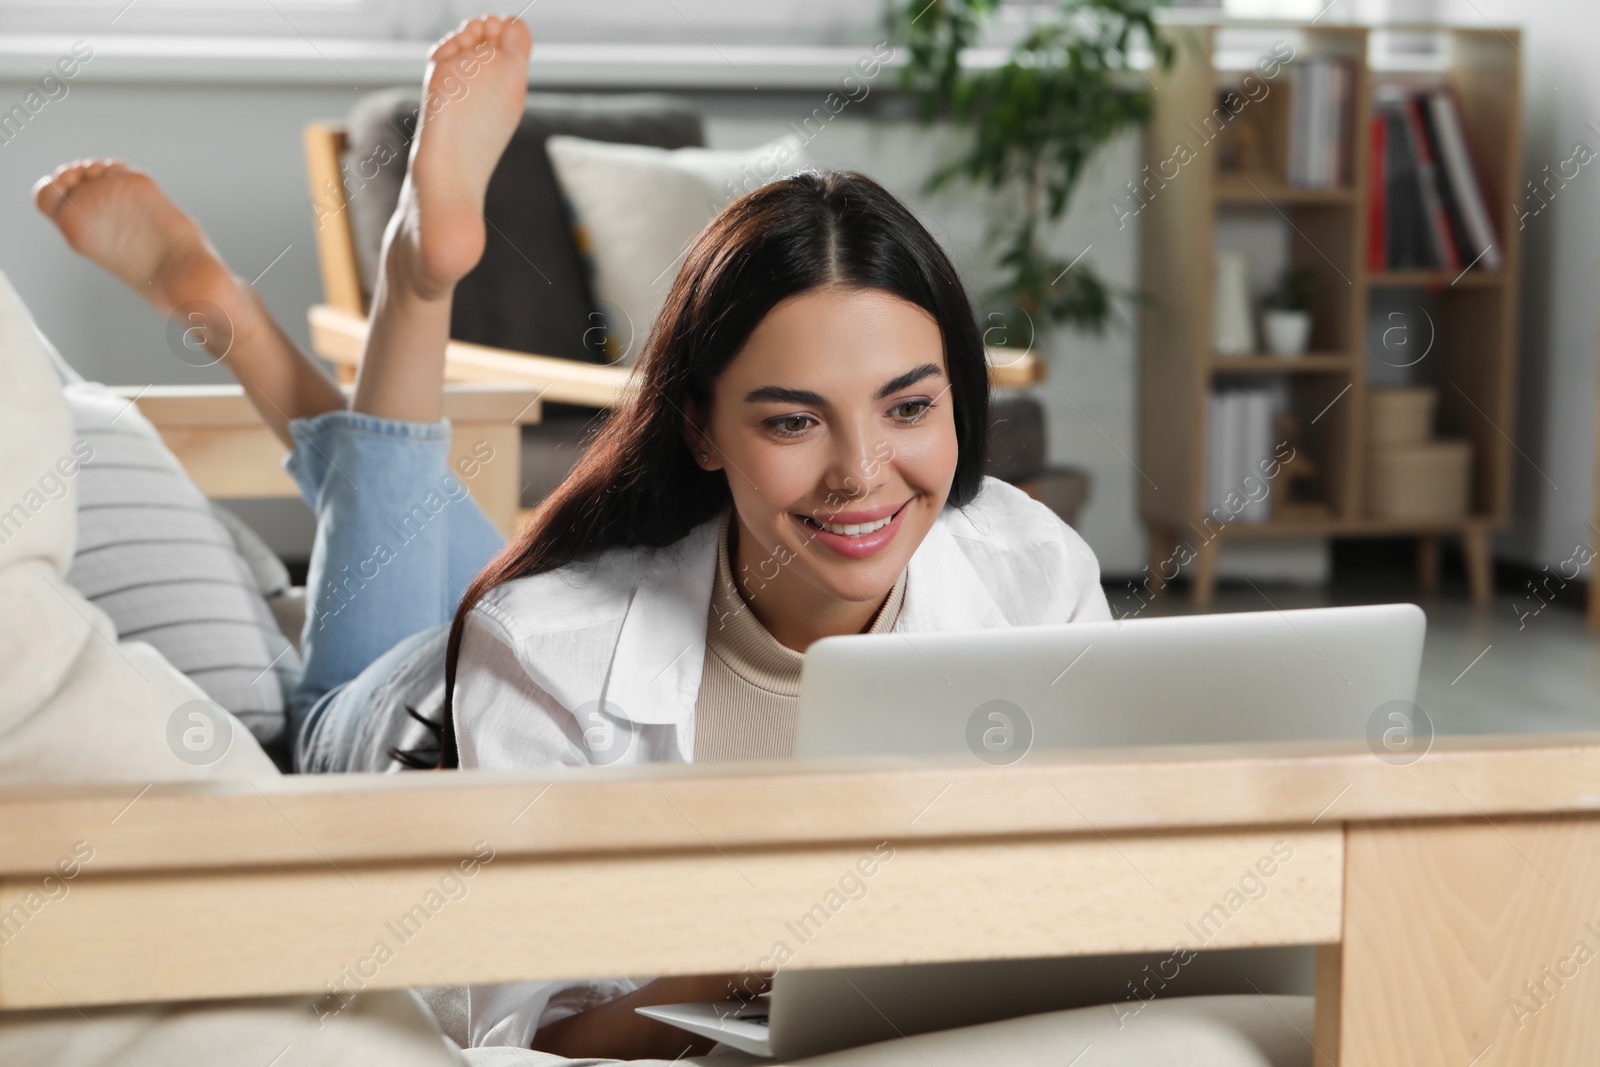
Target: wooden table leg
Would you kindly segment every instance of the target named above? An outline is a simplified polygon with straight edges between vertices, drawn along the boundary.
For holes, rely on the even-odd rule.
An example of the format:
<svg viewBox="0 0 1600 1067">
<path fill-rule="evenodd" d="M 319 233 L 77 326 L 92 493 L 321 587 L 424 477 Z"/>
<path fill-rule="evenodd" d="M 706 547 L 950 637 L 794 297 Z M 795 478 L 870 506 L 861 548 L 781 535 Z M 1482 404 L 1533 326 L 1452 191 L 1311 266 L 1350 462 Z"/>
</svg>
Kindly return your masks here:
<svg viewBox="0 0 1600 1067">
<path fill-rule="evenodd" d="M 1210 606 L 1215 590 L 1220 553 L 1220 539 L 1214 538 L 1201 544 L 1197 549 L 1191 572 L 1191 603 L 1195 608 L 1204 609 Z"/>
<path fill-rule="evenodd" d="M 1440 538 L 1436 535 L 1424 535 L 1417 539 L 1417 554 L 1418 584 L 1422 593 L 1431 595 L 1437 592 L 1440 575 Z"/>
<path fill-rule="evenodd" d="M 1339 1063 L 1339 1045 L 1341 1012 L 1342 946 L 1338 944 L 1317 946 L 1315 981 L 1315 996 L 1313 1045 L 1315 1053 L 1313 1067 L 1336 1067 Z"/>
<path fill-rule="evenodd" d="M 1343 1067 L 1513 1067 L 1593 1064 L 1600 1045 L 1600 817 L 1547 816 L 1353 826 L 1347 828 L 1344 933 L 1338 964 L 1336 1057 L 1316 1064 Z M 1460 783 L 1470 798 L 1471 782 Z"/>
<path fill-rule="evenodd" d="M 1492 599 L 1493 587 L 1491 540 L 1489 532 L 1483 529 L 1472 529 L 1463 532 L 1461 536 L 1462 548 L 1468 577 L 1470 594 L 1474 604 L 1485 605 Z"/>
<path fill-rule="evenodd" d="M 1152 523 L 1147 525 L 1148 533 L 1148 563 L 1142 584 L 1145 591 L 1153 597 L 1163 592 L 1171 579 L 1176 573 L 1176 537 L 1173 530 L 1168 526 Z"/>
</svg>

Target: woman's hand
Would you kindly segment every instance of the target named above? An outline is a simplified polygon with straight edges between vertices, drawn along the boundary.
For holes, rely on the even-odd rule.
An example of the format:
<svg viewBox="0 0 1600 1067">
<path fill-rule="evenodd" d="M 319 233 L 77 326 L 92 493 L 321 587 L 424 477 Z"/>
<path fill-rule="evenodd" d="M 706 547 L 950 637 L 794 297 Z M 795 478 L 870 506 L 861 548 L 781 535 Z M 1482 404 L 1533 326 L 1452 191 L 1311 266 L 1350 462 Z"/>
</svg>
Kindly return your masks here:
<svg viewBox="0 0 1600 1067">
<path fill-rule="evenodd" d="M 653 1005 L 712 1001 L 721 999 L 745 1000 L 768 991 L 771 979 L 757 974 L 739 973 L 732 974 L 670 977 L 657 979 L 622 998 L 548 1025 L 537 1032 L 531 1048 L 570 1058 L 667 1059 L 707 1053 L 716 1042 L 635 1013 L 634 1008 Z"/>
</svg>

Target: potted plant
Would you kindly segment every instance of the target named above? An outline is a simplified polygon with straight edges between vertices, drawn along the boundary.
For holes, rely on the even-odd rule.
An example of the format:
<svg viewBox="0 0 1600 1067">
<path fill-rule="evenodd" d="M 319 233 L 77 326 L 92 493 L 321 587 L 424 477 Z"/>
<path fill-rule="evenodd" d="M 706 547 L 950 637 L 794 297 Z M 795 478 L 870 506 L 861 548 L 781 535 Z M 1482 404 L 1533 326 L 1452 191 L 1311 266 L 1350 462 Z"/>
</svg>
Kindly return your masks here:
<svg viewBox="0 0 1600 1067">
<path fill-rule="evenodd" d="M 1001 0 L 900 0 L 895 20 L 897 36 L 908 48 L 901 86 L 919 99 L 923 121 L 946 119 L 971 131 L 960 153 L 929 177 L 930 191 L 959 180 L 986 194 L 992 205 L 989 239 L 1002 280 L 985 295 L 1005 329 L 991 328 L 985 339 L 990 345 L 1032 345 L 1036 335 L 1057 322 L 1098 334 L 1112 317 L 1116 298 L 1141 302 L 1139 293 L 1119 291 L 1099 276 L 1091 261 L 1066 260 L 1047 249 L 1049 231 L 1065 212 L 1088 163 L 1099 148 L 1149 118 L 1153 84 L 1127 57 L 1141 43 L 1163 67 L 1171 65 L 1176 48 L 1157 23 L 1156 12 L 1172 0 L 1063 0 L 1058 4 L 1027 4 L 1025 26 L 999 65 L 968 64 L 962 54 L 982 44 L 988 31 L 1016 9 Z"/>
<path fill-rule="evenodd" d="M 1263 332 L 1267 347 L 1274 355 L 1292 357 L 1304 354 L 1310 341 L 1312 322 L 1311 307 L 1315 286 L 1315 273 L 1308 268 L 1290 268 L 1281 272 L 1276 287 L 1266 299 L 1263 314 Z"/>
</svg>

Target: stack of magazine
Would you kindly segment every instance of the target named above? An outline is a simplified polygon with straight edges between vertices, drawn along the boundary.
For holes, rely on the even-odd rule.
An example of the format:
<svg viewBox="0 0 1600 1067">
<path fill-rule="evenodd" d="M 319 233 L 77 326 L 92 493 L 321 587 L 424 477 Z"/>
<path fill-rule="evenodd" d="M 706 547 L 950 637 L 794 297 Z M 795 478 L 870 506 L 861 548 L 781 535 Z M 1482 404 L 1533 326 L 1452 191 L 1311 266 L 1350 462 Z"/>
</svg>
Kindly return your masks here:
<svg viewBox="0 0 1600 1067">
<path fill-rule="evenodd" d="M 1459 272 L 1468 268 L 1495 271 L 1503 265 L 1494 230 L 1470 157 L 1454 96 L 1442 87 L 1413 93 L 1389 86 L 1378 93 L 1370 130 L 1371 202 L 1369 217 L 1369 267 L 1372 271 L 1430 269 Z"/>
<path fill-rule="evenodd" d="M 1225 522 L 1260 523 L 1270 518 L 1270 482 L 1265 473 L 1271 469 L 1274 452 L 1273 429 L 1276 396 L 1270 388 L 1233 388 L 1214 391 L 1209 395 L 1206 512 Z"/>
</svg>

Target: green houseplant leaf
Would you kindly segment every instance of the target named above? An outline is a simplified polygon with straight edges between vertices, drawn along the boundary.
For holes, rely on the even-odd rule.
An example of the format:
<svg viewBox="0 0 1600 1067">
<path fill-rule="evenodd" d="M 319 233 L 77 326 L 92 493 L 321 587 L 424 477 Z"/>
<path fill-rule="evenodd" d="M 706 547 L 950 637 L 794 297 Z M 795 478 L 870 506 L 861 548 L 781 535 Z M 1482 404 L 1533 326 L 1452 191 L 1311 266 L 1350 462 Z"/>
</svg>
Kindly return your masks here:
<svg viewBox="0 0 1600 1067">
<path fill-rule="evenodd" d="M 1144 43 L 1163 67 L 1171 65 L 1175 46 L 1161 34 L 1154 13 L 1170 0 L 1067 0 L 1042 12 L 1015 43 L 1003 63 L 990 69 L 962 65 L 962 53 L 980 43 L 985 29 L 999 14 L 1004 0 L 909 0 L 896 16 L 897 33 L 908 51 L 901 86 L 916 95 L 923 122 L 945 118 L 971 130 L 970 144 L 928 178 L 929 192 L 960 182 L 985 190 L 997 207 L 1020 201 L 1020 214 L 1014 219 L 994 211 L 989 234 L 1003 278 L 985 298 L 1013 310 L 999 315 L 1006 326 L 1001 344 L 1032 337 L 1038 327 L 1061 323 L 1099 334 L 1112 318 L 1118 300 L 1140 301 L 1138 293 L 1115 290 L 1098 275 L 1091 262 L 1066 262 L 1046 251 L 1041 234 L 1063 215 L 1090 159 L 1101 146 L 1150 117 L 1150 84 L 1128 59 L 1130 48 Z"/>
</svg>

